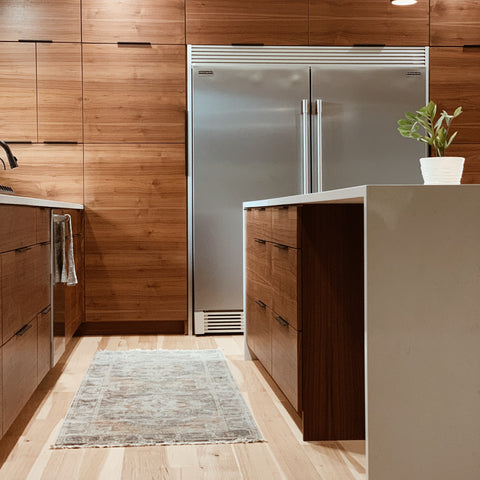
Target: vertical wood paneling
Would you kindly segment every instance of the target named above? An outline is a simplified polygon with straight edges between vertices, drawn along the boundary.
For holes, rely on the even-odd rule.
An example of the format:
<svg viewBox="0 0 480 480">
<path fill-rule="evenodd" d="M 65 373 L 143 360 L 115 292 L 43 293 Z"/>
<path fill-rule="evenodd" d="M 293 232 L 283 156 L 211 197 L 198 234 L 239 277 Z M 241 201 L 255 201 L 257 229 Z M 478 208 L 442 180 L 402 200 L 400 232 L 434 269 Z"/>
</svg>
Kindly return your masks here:
<svg viewBox="0 0 480 480">
<path fill-rule="evenodd" d="M 122 0 L 113 2 L 109 0 L 82 0 L 82 33 L 84 42 L 99 43 L 114 43 L 119 41 L 128 42 L 146 42 L 162 44 L 185 44 L 184 0 Z"/>
<path fill-rule="evenodd" d="M 38 43 L 37 48 L 37 77 L 38 113 L 38 142 L 49 141 L 75 141 L 81 143 L 83 139 L 82 114 L 82 79 L 81 44 L 52 44 Z"/>
<path fill-rule="evenodd" d="M 454 141 L 448 150 L 448 155 L 464 157 L 465 161 L 461 184 L 480 184 L 480 143 L 476 144 L 459 144 Z"/>
</svg>

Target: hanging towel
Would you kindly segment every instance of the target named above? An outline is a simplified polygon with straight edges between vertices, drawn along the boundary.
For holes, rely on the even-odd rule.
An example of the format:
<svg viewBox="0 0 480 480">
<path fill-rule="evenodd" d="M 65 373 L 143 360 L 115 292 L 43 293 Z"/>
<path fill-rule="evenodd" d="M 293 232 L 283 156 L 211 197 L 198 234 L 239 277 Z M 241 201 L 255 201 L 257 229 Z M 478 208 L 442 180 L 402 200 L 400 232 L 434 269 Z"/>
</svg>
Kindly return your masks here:
<svg viewBox="0 0 480 480">
<path fill-rule="evenodd" d="M 68 285 L 75 285 L 78 283 L 76 275 L 73 245 L 73 236 L 71 218 L 69 214 L 61 215 L 57 215 L 53 215 L 54 225 L 54 263 L 55 283 L 65 283 Z M 68 229 L 68 235 L 66 238 L 66 226 Z M 67 248 L 66 241 L 68 241 L 68 246 Z"/>
</svg>

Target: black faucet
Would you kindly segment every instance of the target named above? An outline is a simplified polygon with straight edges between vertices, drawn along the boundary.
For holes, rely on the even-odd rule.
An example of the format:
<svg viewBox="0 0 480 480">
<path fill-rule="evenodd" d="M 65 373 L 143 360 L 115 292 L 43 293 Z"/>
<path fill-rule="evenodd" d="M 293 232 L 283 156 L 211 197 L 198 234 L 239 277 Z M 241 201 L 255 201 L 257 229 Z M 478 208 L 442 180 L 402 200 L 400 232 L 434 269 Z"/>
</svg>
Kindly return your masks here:
<svg viewBox="0 0 480 480">
<path fill-rule="evenodd" d="M 13 169 L 18 167 L 18 161 L 16 157 L 13 154 L 8 144 L 3 141 L 0 140 L 0 146 L 5 150 L 9 164 L 10 168 Z M 0 159 L 6 171 L 6 166 L 3 160 L 0 157 Z"/>
</svg>

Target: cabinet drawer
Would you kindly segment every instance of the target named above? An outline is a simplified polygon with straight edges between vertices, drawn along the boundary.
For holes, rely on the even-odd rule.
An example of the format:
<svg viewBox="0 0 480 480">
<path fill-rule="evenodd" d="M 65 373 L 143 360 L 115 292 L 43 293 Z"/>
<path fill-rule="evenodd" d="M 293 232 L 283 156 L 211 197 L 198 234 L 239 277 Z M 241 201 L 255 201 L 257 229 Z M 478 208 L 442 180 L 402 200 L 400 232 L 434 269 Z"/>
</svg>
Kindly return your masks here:
<svg viewBox="0 0 480 480">
<path fill-rule="evenodd" d="M 12 250 L 34 244 L 36 243 L 36 208 L 31 207 L 0 205 L 0 248 L 2 252 Z"/>
<path fill-rule="evenodd" d="M 24 329 L 12 338 L 3 347 L 3 431 L 6 432 L 26 403 L 34 391 L 37 385 L 37 320 L 36 319 L 27 325 L 26 324 Z"/>
<path fill-rule="evenodd" d="M 256 238 L 248 238 L 247 243 L 247 279 L 246 284 L 247 294 L 256 300 L 260 300 L 267 305 L 272 307 L 271 271 L 271 254 L 272 244 Z"/>
<path fill-rule="evenodd" d="M 49 305 L 37 317 L 38 328 L 37 345 L 37 358 L 38 362 L 37 369 L 38 384 L 41 382 L 50 369 L 51 359 L 51 309 Z"/>
<path fill-rule="evenodd" d="M 50 241 L 50 224 L 51 210 L 48 208 L 36 208 L 36 243 L 41 243 Z"/>
<path fill-rule="evenodd" d="M 301 332 L 298 332 L 290 326 L 281 322 L 275 314 L 271 314 L 272 367 L 272 377 L 290 402 L 297 411 L 301 411 L 300 384 L 301 386 L 301 350 L 300 346 L 301 338 Z"/>
<path fill-rule="evenodd" d="M 262 306 L 257 300 L 251 297 L 247 296 L 246 310 L 247 340 L 248 345 L 268 372 L 271 373 L 271 311 L 266 306 Z"/>
<path fill-rule="evenodd" d="M 253 209 L 246 210 L 246 226 L 247 238 L 254 238 L 266 240 L 271 240 L 272 218 L 272 208 L 255 208 Z"/>
<path fill-rule="evenodd" d="M 271 237 L 273 242 L 296 248 L 300 248 L 301 243 L 300 234 L 300 214 L 301 212 L 300 207 L 294 206 L 290 206 L 286 207 L 272 207 L 272 233 Z"/>
<path fill-rule="evenodd" d="M 301 278 L 300 274 L 301 266 L 301 251 L 296 249 L 277 244 L 273 244 L 271 250 L 271 268 L 272 300 L 272 309 L 292 326 L 297 330 L 301 330 Z"/>
<path fill-rule="evenodd" d="M 50 303 L 50 244 L 32 246 L 24 250 L 17 250 L 1 255 L 2 265 L 2 287 L 3 309 L 3 333 L 2 344 L 10 338 L 27 322 L 31 320 L 44 308 Z"/>
</svg>

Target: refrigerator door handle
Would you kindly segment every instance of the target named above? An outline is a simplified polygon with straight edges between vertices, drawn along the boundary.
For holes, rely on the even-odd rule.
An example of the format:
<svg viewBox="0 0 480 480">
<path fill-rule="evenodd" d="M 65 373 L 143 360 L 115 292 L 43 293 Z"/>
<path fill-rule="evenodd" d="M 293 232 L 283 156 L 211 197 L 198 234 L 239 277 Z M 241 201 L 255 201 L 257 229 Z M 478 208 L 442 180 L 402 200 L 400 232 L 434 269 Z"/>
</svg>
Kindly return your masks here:
<svg viewBox="0 0 480 480">
<path fill-rule="evenodd" d="M 310 193 L 311 175 L 309 156 L 309 148 L 310 138 L 309 131 L 310 133 L 309 122 L 309 103 L 308 99 L 302 99 L 301 104 L 301 153 L 303 165 L 303 176 L 302 180 L 303 193 Z"/>
<path fill-rule="evenodd" d="M 312 168 L 315 176 L 314 181 L 314 190 L 319 192 L 322 191 L 322 173 L 323 151 L 323 138 L 322 140 L 323 132 L 323 103 L 322 99 L 315 99 L 313 116 L 315 119 L 315 126 L 313 131 L 314 137 L 313 146 L 313 164 Z"/>
</svg>

